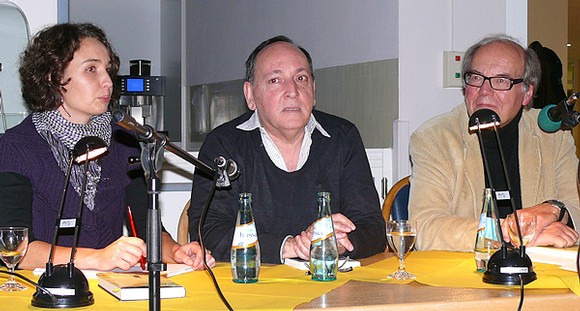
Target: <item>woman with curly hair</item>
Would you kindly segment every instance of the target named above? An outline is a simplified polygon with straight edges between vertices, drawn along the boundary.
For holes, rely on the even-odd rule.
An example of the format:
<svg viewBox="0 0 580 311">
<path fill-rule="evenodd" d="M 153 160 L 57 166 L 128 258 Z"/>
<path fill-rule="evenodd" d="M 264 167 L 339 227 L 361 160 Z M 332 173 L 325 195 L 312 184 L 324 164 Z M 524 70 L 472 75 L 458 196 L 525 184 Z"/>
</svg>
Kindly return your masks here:
<svg viewBox="0 0 580 311">
<path fill-rule="evenodd" d="M 77 142 L 85 136 L 97 136 L 107 143 L 108 150 L 104 157 L 89 163 L 82 216 L 75 259 L 77 268 L 107 270 L 115 268 L 130 269 L 146 254 L 145 233 L 148 200 L 143 173 L 139 165 L 129 164 L 127 158 L 140 155 L 140 148 L 134 137 L 113 122 L 108 108 L 113 88 L 112 80 L 119 68 L 119 59 L 101 29 L 91 24 L 67 24 L 53 25 L 37 33 L 21 57 L 20 77 L 22 82 L 22 95 L 31 114 L 20 124 L 8 130 L 0 139 L 0 226 L 23 226 L 29 228 L 30 240 L 28 251 L 19 266 L 29 269 L 44 266 L 48 258 L 53 237 L 71 151 Z M 162 234 L 162 261 L 184 263 L 197 268 L 203 268 L 200 246 L 194 242 L 180 247 L 165 230 Z M 84 175 L 80 166 L 74 165 L 62 216 L 70 219 L 77 215 Z M 59 236 L 53 259 L 55 264 L 68 262 L 74 237 L 63 232 Z M 123 224 L 128 204 L 132 207 L 140 237 L 123 237 Z M 210 264 L 215 261 L 207 254 Z"/>
</svg>

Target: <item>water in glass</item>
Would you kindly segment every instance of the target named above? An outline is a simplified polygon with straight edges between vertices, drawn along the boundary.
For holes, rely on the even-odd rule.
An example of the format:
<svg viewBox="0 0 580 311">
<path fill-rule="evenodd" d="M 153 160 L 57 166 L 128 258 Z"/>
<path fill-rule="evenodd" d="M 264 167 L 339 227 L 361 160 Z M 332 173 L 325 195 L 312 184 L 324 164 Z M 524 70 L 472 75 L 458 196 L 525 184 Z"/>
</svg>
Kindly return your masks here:
<svg viewBox="0 0 580 311">
<path fill-rule="evenodd" d="M 15 268 L 26 253 L 28 242 L 28 229 L 24 227 L 0 227 L 0 257 L 12 274 Z M 7 282 L 0 286 L 0 291 L 19 291 L 27 289 L 27 287 L 16 281 L 13 275 L 10 275 Z"/>
</svg>

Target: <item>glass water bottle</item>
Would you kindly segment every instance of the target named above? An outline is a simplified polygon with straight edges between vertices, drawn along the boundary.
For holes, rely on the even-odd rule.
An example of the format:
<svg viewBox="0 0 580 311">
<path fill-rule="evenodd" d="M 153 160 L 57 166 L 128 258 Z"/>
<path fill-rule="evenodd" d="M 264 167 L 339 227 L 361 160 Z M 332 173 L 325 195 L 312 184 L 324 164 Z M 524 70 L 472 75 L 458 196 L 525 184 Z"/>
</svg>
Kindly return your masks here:
<svg viewBox="0 0 580 311">
<path fill-rule="evenodd" d="M 253 283 L 257 282 L 261 263 L 260 256 L 260 250 L 256 228 L 252 211 L 252 197 L 251 193 L 239 193 L 239 207 L 230 256 L 233 281 L 237 283 Z"/>
<path fill-rule="evenodd" d="M 483 203 L 478 227 L 474 252 L 475 254 L 476 267 L 478 272 L 485 272 L 489 258 L 501 247 L 499 228 L 495 211 L 497 210 L 495 201 L 492 196 L 494 193 L 491 188 L 485 188 L 483 195 Z"/>
<path fill-rule="evenodd" d="M 330 193 L 326 192 L 318 192 L 318 219 L 314 225 L 310 249 L 310 269 L 312 280 L 323 281 L 329 281 L 336 280 L 338 268 L 338 249 L 336 236 L 333 225 L 331 214 L 330 197 Z"/>
</svg>

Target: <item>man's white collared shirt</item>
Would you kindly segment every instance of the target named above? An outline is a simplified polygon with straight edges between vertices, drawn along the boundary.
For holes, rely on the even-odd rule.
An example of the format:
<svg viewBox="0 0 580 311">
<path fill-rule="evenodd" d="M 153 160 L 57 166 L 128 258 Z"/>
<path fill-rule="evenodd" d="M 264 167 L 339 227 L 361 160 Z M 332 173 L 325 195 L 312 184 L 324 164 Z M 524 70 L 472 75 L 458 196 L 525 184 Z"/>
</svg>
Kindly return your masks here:
<svg viewBox="0 0 580 311">
<path fill-rule="evenodd" d="M 251 131 L 257 128 L 259 128 L 263 145 L 269 157 L 277 167 L 284 171 L 288 172 L 288 169 L 281 153 L 265 129 L 261 124 L 259 119 L 257 109 L 249 119 L 236 127 L 241 130 L 247 131 Z M 308 122 L 304 129 L 304 135 L 300 151 L 299 160 L 296 169 L 297 170 L 301 169 L 306 162 L 308 158 L 312 141 L 311 136 L 315 129 L 319 130 L 323 136 L 330 138 L 330 136 L 312 114 L 311 114 Z"/>
</svg>

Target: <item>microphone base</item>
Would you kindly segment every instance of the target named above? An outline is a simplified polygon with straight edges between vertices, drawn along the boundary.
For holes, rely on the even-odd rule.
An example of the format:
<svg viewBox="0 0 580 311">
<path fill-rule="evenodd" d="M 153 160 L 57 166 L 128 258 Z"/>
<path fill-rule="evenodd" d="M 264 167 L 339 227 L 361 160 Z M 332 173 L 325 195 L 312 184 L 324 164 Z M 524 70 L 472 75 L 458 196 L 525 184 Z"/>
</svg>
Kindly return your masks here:
<svg viewBox="0 0 580 311">
<path fill-rule="evenodd" d="M 92 293 L 89 288 L 89 284 L 85 276 L 82 271 L 69 264 L 55 265 L 50 276 L 48 269 L 39 279 L 37 284 L 48 290 L 54 295 L 54 299 L 38 288 L 34 294 L 31 302 L 32 306 L 44 308 L 71 308 L 87 306 L 94 304 L 94 298 Z"/>
<path fill-rule="evenodd" d="M 525 252 L 525 247 L 519 250 L 515 249 L 508 249 L 504 246 L 493 254 L 488 262 L 487 269 L 483 277 L 483 282 L 487 283 L 505 285 L 520 285 L 520 282 L 527 284 L 537 279 L 536 273 L 534 271 L 532 262 Z"/>
</svg>

